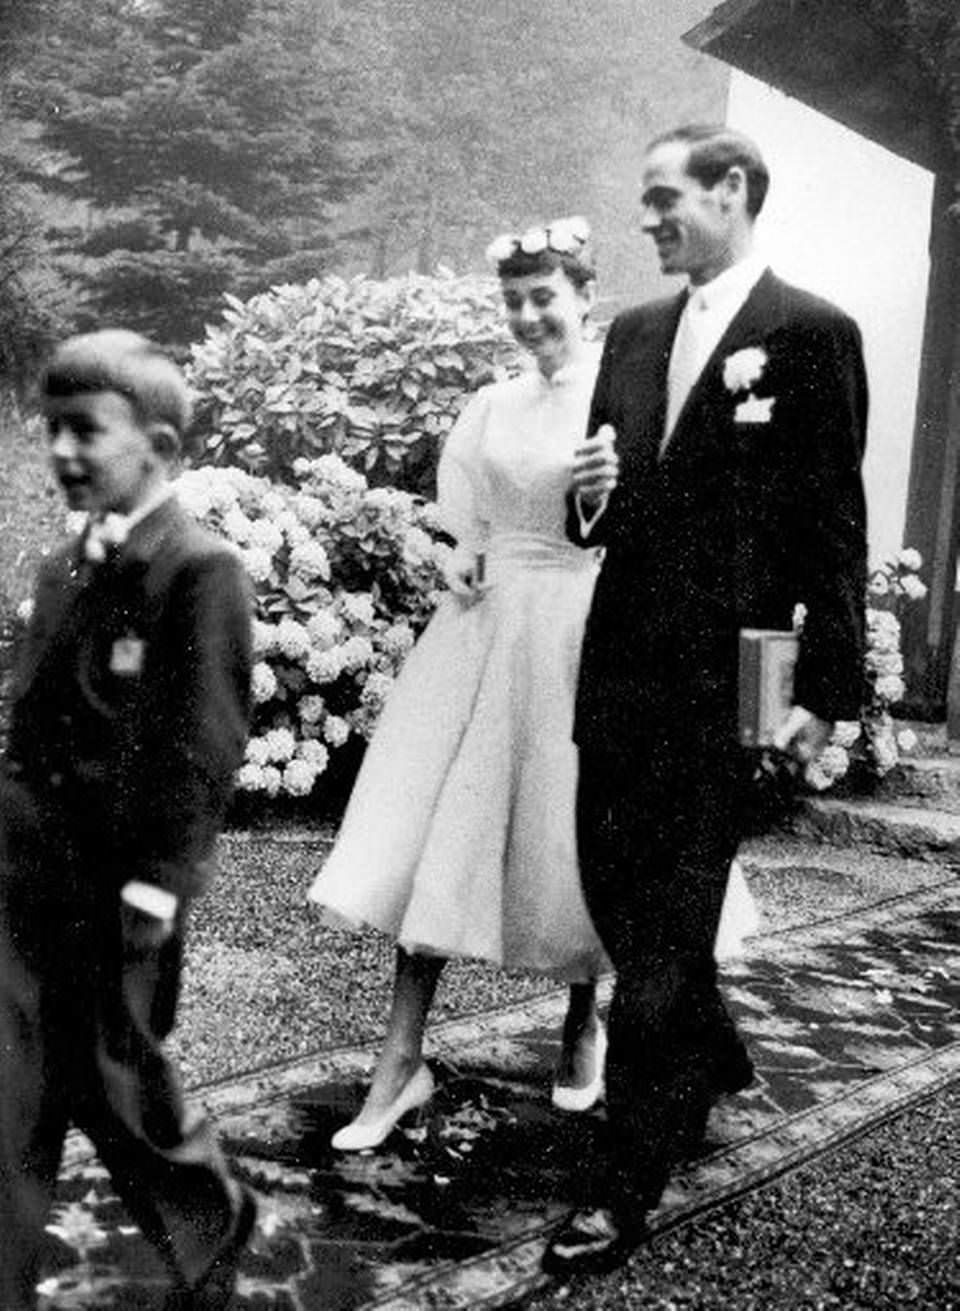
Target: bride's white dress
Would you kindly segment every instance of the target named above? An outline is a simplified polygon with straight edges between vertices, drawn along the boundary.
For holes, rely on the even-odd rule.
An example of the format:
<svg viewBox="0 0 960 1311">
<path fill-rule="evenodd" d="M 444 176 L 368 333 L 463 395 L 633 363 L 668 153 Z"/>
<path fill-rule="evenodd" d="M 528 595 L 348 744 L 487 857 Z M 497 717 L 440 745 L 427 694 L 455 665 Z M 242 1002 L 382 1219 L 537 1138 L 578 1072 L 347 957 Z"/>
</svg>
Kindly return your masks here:
<svg viewBox="0 0 960 1311">
<path fill-rule="evenodd" d="M 582 635 L 599 564 L 596 554 L 571 545 L 565 535 L 566 496 L 574 450 L 584 433 L 598 358 L 594 351 L 546 381 L 536 370 L 483 389 L 469 402 L 446 442 L 437 474 L 440 516 L 463 552 L 485 551 L 488 588 L 472 605 L 447 594 L 400 672 L 366 753 L 334 848 L 308 893 L 334 925 L 370 925 L 387 932 L 408 950 L 483 958 L 503 966 L 545 972 L 567 980 L 586 980 L 608 966 L 583 901 L 576 858 L 574 808 L 578 757 L 570 736 Z M 754 911 L 747 886 L 735 865 L 717 948 L 729 955 L 753 927 Z"/>
</svg>

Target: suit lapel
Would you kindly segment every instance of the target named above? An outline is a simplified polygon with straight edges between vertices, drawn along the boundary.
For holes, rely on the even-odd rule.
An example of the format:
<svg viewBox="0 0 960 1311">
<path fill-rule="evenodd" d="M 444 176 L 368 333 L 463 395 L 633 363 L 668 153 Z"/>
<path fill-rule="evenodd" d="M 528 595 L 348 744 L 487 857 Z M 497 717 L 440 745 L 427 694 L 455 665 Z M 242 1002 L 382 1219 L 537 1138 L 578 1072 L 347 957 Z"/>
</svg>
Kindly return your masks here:
<svg viewBox="0 0 960 1311">
<path fill-rule="evenodd" d="M 680 413 L 661 462 L 665 464 L 676 459 L 677 454 L 704 432 L 711 412 L 719 402 L 726 406 L 730 396 L 723 382 L 723 366 L 728 356 L 745 347 L 761 345 L 777 325 L 782 317 L 781 283 L 768 268 L 762 275 L 741 308 L 731 321 L 692 388 Z"/>
<path fill-rule="evenodd" d="M 39 577 L 35 604 L 36 612 L 16 671 L 16 685 L 19 692 L 31 685 L 49 653 L 71 621 L 71 617 L 91 580 L 92 570 L 84 559 L 81 534 L 50 565 Z"/>
<path fill-rule="evenodd" d="M 188 516 L 173 494 L 165 499 L 131 529 L 129 536 L 121 548 L 119 558 L 120 567 L 127 568 L 138 565 L 147 566 L 164 551 L 170 541 L 183 536 L 187 529 Z"/>
<path fill-rule="evenodd" d="M 651 307 L 644 321 L 642 330 L 632 342 L 621 368 L 631 411 L 626 430 L 637 434 L 637 458 L 644 464 L 655 464 L 665 423 L 667 390 L 667 373 L 673 340 L 686 299 L 685 291 L 674 298 Z"/>
<path fill-rule="evenodd" d="M 84 602 L 88 591 L 97 578 L 96 570 L 109 566 L 91 566 L 83 559 L 82 534 L 41 576 L 36 604 L 37 615 L 31 638 L 27 642 L 19 663 L 16 679 L 18 692 L 23 692 L 32 684 L 49 656 L 68 640 L 75 624 L 82 622 L 78 608 Z M 146 574 L 152 562 L 166 551 L 169 543 L 182 537 L 189 523 L 188 517 L 174 497 L 170 497 L 134 526 L 127 541 L 120 550 L 117 563 L 113 568 Z"/>
</svg>

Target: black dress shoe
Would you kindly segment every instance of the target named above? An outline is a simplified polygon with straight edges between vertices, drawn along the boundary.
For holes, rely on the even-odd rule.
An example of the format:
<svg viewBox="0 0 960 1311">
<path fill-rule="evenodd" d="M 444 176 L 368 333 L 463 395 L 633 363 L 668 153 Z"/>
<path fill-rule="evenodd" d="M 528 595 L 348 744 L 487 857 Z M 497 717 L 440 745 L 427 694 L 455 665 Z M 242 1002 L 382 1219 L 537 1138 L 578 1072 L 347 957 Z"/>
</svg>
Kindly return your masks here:
<svg viewBox="0 0 960 1311">
<path fill-rule="evenodd" d="M 748 1088 L 755 1078 L 754 1067 L 743 1045 L 725 1054 L 723 1058 L 718 1060 L 713 1071 L 713 1081 L 716 1091 L 720 1094 L 734 1094 Z"/>
<path fill-rule="evenodd" d="M 244 1188 L 235 1223 L 208 1270 L 199 1283 L 191 1286 L 180 1285 L 171 1291 L 164 1303 L 163 1311 L 227 1311 L 235 1293 L 239 1261 L 254 1228 L 257 1211 L 253 1195 Z"/>
<path fill-rule="evenodd" d="M 649 1236 L 644 1219 L 626 1221 L 610 1209 L 601 1208 L 593 1211 L 582 1210 L 573 1212 L 552 1237 L 545 1250 L 541 1264 L 544 1272 L 562 1279 L 611 1271 L 626 1261 L 634 1249 Z"/>
</svg>

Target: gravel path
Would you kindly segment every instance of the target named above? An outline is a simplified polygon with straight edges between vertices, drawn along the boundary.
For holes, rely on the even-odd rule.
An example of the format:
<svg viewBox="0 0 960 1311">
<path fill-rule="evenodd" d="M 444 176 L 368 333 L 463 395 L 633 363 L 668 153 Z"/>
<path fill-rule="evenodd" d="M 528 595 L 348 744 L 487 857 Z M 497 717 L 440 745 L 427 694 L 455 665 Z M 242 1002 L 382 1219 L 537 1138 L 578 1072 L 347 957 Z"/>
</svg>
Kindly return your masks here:
<svg viewBox="0 0 960 1311">
<path fill-rule="evenodd" d="M 373 1042 L 382 1034 L 393 974 L 393 946 L 379 934 L 336 931 L 323 925 L 318 909 L 306 902 L 307 890 L 331 845 L 334 830 L 328 826 L 313 833 L 278 830 L 224 835 L 220 871 L 210 892 L 197 902 L 191 920 L 179 1023 L 173 1044 L 191 1087 L 340 1045 Z M 891 896 L 945 876 L 936 864 L 845 852 L 786 839 L 747 844 L 742 859 L 766 929 L 808 922 Z M 434 1021 L 496 1008 L 555 989 L 554 980 L 506 973 L 475 962 L 452 961 L 445 970 L 431 1015 Z"/>
<path fill-rule="evenodd" d="M 198 901 L 192 913 L 178 1026 L 170 1047 L 178 1057 L 188 1086 L 196 1086 L 329 1048 L 375 1041 L 383 1031 L 393 974 L 393 947 L 381 934 L 331 930 L 321 922 L 319 910 L 306 902 L 306 892 L 330 846 L 331 834 L 327 829 L 311 840 L 284 840 L 279 834 L 227 835 L 222 845 L 221 868 L 210 892 Z M 509 974 L 478 963 L 453 960 L 445 970 L 432 1012 L 434 1021 L 493 1008 L 555 989 L 554 980 Z"/>
<path fill-rule="evenodd" d="M 960 1089 L 955 1087 L 907 1111 L 857 1140 L 752 1195 L 704 1216 L 639 1253 L 626 1268 L 605 1278 L 551 1289 L 529 1302 L 532 1311 L 558 1307 L 586 1311 L 701 1308 L 705 1311 L 903 1311 L 960 1311 L 958 1269 L 958 1180 L 960 1176 Z M 392 947 L 378 935 L 331 931 L 304 896 L 332 841 L 330 829 L 311 835 L 231 834 L 224 841 L 222 871 L 210 895 L 197 904 L 189 947 L 177 1044 L 189 1085 L 195 1086 L 330 1047 L 376 1040 L 382 1030 L 392 974 Z M 803 848 L 790 841 L 746 848 L 744 863 L 768 930 L 822 918 L 944 878 L 943 868 L 864 854 Z M 509 975 L 478 964 L 452 961 L 444 976 L 433 1013 L 436 1020 L 494 1008 L 554 989 L 552 980 Z"/>
<path fill-rule="evenodd" d="M 763 1190 L 699 1218 L 688 1227 L 659 1238 L 618 1273 L 549 1290 L 523 1304 L 532 1311 L 561 1307 L 568 1311 L 671 1311 L 691 1307 L 703 1311 L 859 1311 L 958 1311 L 960 1302 L 960 1087 L 954 1086 L 838 1150 L 808 1164 Z"/>
</svg>

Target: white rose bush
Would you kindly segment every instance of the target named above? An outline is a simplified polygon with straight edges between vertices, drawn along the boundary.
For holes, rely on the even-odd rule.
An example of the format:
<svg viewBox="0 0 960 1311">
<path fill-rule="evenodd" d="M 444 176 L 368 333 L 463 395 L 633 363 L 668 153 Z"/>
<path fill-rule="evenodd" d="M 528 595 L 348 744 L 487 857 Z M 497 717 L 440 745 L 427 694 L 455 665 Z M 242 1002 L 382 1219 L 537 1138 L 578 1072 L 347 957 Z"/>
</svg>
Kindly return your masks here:
<svg viewBox="0 0 960 1311">
<path fill-rule="evenodd" d="M 334 455 L 295 461 L 296 486 L 279 485 L 235 467 L 204 467 L 185 471 L 176 484 L 180 499 L 202 522 L 228 540 L 243 561 L 255 588 L 253 695 L 255 719 L 244 762 L 236 778 L 238 793 L 252 802 L 339 798 L 350 782 L 362 743 L 368 738 L 399 669 L 437 602 L 448 547 L 437 535 L 434 507 L 409 493 L 387 488 L 369 488 L 365 478 Z"/>
</svg>

